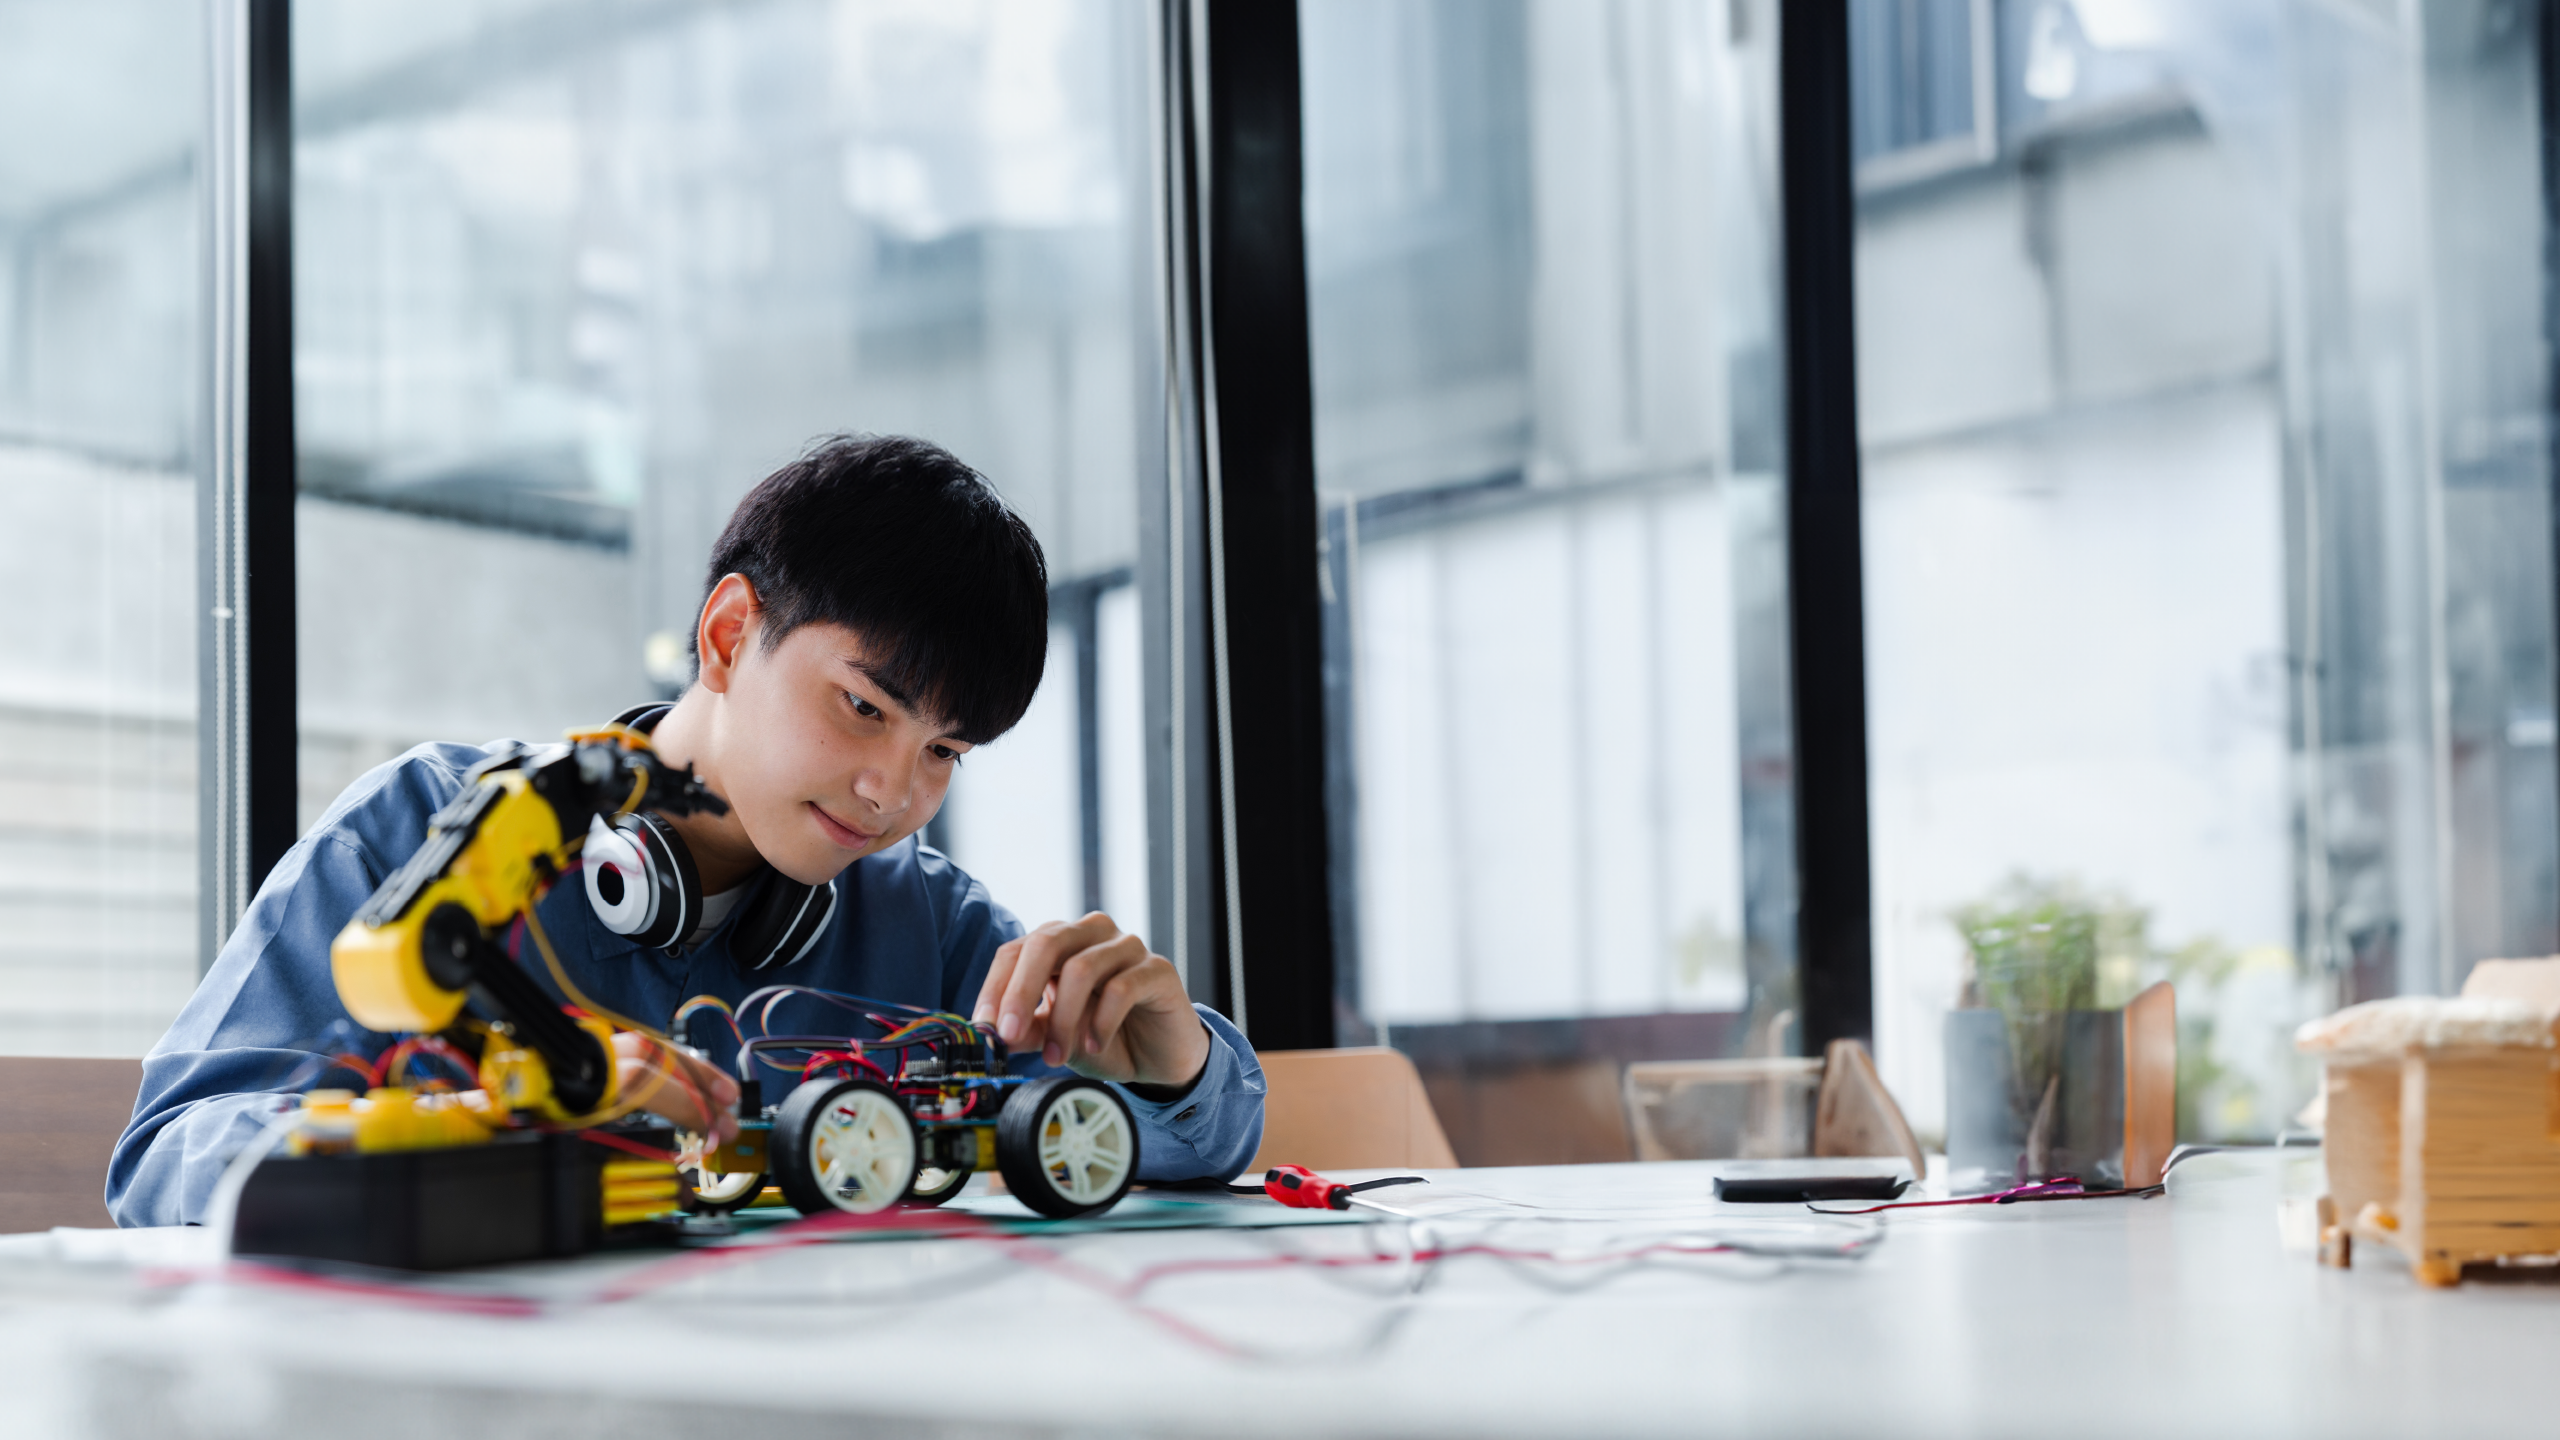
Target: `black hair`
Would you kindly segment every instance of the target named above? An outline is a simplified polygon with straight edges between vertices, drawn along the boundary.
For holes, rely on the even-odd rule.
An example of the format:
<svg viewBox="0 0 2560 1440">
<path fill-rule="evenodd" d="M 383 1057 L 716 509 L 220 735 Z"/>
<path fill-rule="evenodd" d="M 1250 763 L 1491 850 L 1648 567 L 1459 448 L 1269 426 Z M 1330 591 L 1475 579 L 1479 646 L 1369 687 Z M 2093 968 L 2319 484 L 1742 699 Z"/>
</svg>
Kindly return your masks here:
<svg viewBox="0 0 2560 1440">
<path fill-rule="evenodd" d="M 826 621 L 856 632 L 871 652 L 873 680 L 912 712 L 950 726 L 954 737 L 973 744 L 994 740 L 1020 720 L 1042 679 L 1048 639 L 1047 571 L 1042 550 L 1029 527 L 978 473 L 936 444 L 903 436 L 841 435 L 824 439 L 747 492 L 711 551 L 705 597 L 730 573 L 750 581 L 762 609 L 762 646 L 769 650 L 802 625 Z"/>
</svg>

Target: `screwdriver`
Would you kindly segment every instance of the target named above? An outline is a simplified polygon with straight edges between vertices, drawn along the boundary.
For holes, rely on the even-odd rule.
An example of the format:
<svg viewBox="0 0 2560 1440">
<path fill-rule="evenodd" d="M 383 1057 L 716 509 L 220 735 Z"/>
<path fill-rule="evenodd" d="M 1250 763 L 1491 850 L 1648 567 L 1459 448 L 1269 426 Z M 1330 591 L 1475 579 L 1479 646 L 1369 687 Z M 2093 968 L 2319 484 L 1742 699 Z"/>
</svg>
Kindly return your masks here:
<svg viewBox="0 0 2560 1440">
<path fill-rule="evenodd" d="M 1330 1181 L 1303 1166 L 1283 1165 L 1270 1169 L 1266 1174 L 1263 1188 L 1266 1194 L 1283 1205 L 1297 1208 L 1347 1210 L 1357 1192 L 1388 1186 L 1424 1182 L 1424 1176 L 1390 1177 L 1355 1183 Z"/>
</svg>

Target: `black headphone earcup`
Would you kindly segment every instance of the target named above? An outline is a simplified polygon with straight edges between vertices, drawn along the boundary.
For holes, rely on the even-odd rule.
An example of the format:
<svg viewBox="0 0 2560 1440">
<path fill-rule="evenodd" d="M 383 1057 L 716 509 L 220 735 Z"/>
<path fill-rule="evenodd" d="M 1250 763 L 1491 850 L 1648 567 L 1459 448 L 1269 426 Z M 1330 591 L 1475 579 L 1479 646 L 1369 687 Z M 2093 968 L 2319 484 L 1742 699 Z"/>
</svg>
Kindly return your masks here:
<svg viewBox="0 0 2560 1440">
<path fill-rule="evenodd" d="M 733 960 L 744 969 L 759 971 L 796 962 L 812 948 L 831 923 L 838 902 L 834 883 L 805 886 L 773 871 L 747 903 L 730 934 L 729 949 Z"/>
</svg>

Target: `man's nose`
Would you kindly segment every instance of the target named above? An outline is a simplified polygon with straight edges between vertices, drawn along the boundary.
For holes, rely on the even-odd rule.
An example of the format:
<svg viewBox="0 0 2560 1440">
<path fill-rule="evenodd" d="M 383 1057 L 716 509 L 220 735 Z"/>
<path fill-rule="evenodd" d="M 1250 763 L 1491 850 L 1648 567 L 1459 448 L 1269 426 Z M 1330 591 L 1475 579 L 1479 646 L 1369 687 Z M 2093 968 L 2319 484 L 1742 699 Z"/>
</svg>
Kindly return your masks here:
<svg viewBox="0 0 2560 1440">
<path fill-rule="evenodd" d="M 891 817 L 902 813 L 912 802 L 913 783 L 917 762 L 912 756 L 902 760 L 891 760 L 865 769 L 857 774 L 854 784 L 855 795 L 884 817 Z"/>
</svg>

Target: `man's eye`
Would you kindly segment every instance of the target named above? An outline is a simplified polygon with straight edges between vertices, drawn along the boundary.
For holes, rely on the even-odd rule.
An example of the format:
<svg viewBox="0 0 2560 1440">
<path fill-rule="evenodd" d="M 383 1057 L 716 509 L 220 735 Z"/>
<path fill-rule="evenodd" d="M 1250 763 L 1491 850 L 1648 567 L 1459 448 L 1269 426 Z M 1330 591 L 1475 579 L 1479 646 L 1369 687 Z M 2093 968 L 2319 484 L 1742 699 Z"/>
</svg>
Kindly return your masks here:
<svg viewBox="0 0 2560 1440">
<path fill-rule="evenodd" d="M 930 751 L 936 758 L 954 763 L 960 763 L 961 753 L 946 745 L 934 745 L 929 747 Z"/>
<path fill-rule="evenodd" d="M 846 697 L 851 703 L 859 715 L 868 718 L 880 717 L 883 713 L 879 708 L 861 697 L 850 692 L 846 692 Z"/>
</svg>

